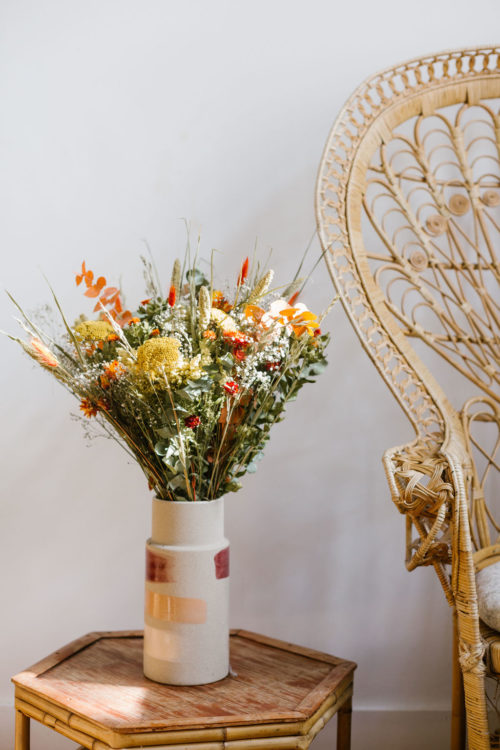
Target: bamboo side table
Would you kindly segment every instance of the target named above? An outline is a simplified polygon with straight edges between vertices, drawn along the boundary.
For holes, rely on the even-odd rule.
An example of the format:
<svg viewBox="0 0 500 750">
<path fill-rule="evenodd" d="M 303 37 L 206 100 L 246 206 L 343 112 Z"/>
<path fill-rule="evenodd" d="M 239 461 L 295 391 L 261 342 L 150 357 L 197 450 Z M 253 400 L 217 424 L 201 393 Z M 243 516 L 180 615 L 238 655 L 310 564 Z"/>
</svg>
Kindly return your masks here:
<svg viewBox="0 0 500 750">
<path fill-rule="evenodd" d="M 305 750 L 331 717 L 338 713 L 337 750 L 349 750 L 350 743 L 351 704 L 355 664 L 332 656 L 237 629 L 230 634 L 231 676 L 213 684 L 193 687 L 173 687 L 151 682 L 142 674 L 142 631 L 90 633 L 71 643 L 14 677 L 16 719 L 15 750 L 30 750 L 30 718 L 35 719 L 90 750 L 149 748 L 178 750 Z"/>
</svg>

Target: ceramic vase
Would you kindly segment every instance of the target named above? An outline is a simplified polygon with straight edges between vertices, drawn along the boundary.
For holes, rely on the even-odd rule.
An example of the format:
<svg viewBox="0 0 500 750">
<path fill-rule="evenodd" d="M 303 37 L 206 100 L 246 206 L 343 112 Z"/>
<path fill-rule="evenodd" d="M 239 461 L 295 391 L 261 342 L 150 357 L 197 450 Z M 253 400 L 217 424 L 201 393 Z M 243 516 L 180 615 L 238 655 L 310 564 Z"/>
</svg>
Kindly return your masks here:
<svg viewBox="0 0 500 750">
<path fill-rule="evenodd" d="M 229 669 L 229 636 L 228 615 L 229 593 L 229 542 L 224 536 L 224 499 L 220 498 L 213 501 L 176 502 L 153 499 L 152 516 L 152 534 L 146 545 L 145 623 L 144 630 L 144 673 L 149 679 L 166 684 L 179 685 L 194 685 L 214 682 L 227 676 Z"/>
</svg>

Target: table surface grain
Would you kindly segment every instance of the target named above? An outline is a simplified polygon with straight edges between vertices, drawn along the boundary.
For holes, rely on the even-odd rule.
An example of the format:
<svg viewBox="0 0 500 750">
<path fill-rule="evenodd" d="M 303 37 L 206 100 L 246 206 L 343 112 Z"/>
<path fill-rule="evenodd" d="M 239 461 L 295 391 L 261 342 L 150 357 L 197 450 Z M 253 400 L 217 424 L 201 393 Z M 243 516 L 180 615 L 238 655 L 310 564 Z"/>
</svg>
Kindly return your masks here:
<svg viewBox="0 0 500 750">
<path fill-rule="evenodd" d="M 186 687 L 160 685 L 145 678 L 142 671 L 142 633 L 138 631 L 87 634 L 12 678 L 15 684 L 61 707 L 110 729 L 120 732 L 185 729 L 294 721 L 302 721 L 310 717 L 353 671 L 356 665 L 349 661 L 244 631 L 232 631 L 230 641 L 231 675 L 221 681 L 207 685 Z"/>
</svg>

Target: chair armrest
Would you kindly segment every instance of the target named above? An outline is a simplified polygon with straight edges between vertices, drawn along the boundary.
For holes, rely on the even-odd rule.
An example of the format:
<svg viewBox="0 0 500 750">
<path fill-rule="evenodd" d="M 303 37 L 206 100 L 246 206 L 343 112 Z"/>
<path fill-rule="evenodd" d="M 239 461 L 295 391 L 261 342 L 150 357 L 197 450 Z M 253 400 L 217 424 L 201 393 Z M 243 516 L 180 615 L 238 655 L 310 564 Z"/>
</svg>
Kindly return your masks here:
<svg viewBox="0 0 500 750">
<path fill-rule="evenodd" d="M 383 457 L 383 463 L 393 502 L 401 513 L 406 515 L 407 521 L 406 550 L 406 568 L 411 571 L 420 566 L 433 565 L 442 585 L 449 603 L 453 606 L 455 601 L 449 574 L 445 567 L 452 562 L 452 521 L 456 496 L 456 478 L 457 462 L 434 444 L 417 440 L 407 445 L 395 447 L 386 451 Z M 418 531 L 418 537 L 413 539 L 413 526 Z"/>
</svg>

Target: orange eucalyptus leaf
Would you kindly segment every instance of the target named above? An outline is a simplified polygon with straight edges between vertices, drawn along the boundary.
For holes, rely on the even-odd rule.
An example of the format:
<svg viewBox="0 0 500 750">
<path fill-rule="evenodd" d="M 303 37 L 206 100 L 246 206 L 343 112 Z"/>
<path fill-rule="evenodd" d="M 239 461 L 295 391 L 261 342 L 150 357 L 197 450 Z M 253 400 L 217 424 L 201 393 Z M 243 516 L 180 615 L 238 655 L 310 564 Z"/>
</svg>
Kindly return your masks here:
<svg viewBox="0 0 500 750">
<path fill-rule="evenodd" d="M 117 319 L 118 324 L 123 328 L 126 325 L 131 321 L 133 317 L 131 312 L 127 310 L 118 318 Z"/>
<path fill-rule="evenodd" d="M 265 314 L 265 310 L 255 305 L 246 305 L 244 312 L 245 317 L 252 317 L 255 321 L 260 321 L 264 314 Z"/>
<path fill-rule="evenodd" d="M 84 277 L 86 273 L 86 269 L 85 262 L 84 260 L 82 263 L 81 269 L 81 273 L 75 275 L 75 279 L 77 287 L 80 284 Z"/>
</svg>

